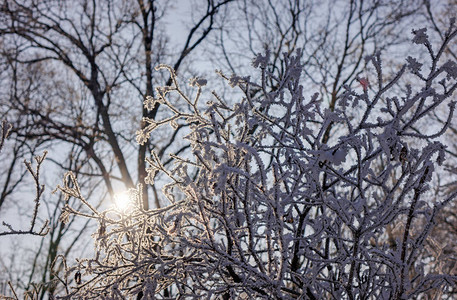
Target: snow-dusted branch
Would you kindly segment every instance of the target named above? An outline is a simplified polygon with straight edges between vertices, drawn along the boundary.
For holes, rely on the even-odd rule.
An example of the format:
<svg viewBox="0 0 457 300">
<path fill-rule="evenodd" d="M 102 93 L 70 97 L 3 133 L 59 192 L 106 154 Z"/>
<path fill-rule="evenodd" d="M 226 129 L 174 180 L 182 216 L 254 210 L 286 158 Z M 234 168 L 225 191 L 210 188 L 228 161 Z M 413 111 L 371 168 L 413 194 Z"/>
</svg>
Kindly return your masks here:
<svg viewBox="0 0 457 300">
<path fill-rule="evenodd" d="M 368 81 L 361 91 L 348 85 L 332 107 L 327 108 L 318 94 L 309 93 L 302 84 L 301 50 L 284 58 L 284 71 L 279 78 L 268 71 L 269 55 L 258 55 L 253 61 L 253 67 L 259 70 L 260 83 L 246 77 L 221 75 L 231 87 L 239 89 L 244 96 L 232 106 L 215 92 L 206 104 L 199 103 L 205 96 L 206 80 L 199 78 L 190 81 L 197 90 L 193 99 L 184 92 L 172 68 L 162 65 L 157 68 L 170 72 L 171 86 L 156 88 L 156 98 L 148 97 L 143 105 L 151 110 L 159 103 L 170 111 L 163 119 L 143 119 L 148 125 L 137 132 L 137 142 L 144 143 L 158 126 L 185 124 L 190 126 L 185 139 L 190 145 L 191 154 L 170 156 L 175 165 L 167 168 L 155 152 L 148 160 L 146 183 L 161 186 L 169 205 L 159 210 L 143 210 L 140 188 L 130 190 L 130 205 L 122 210 L 112 208 L 99 213 L 81 196 L 75 176 L 67 175 L 65 186 L 60 188 L 66 195 L 80 199 L 91 213 L 85 213 L 66 208 L 64 214 L 73 213 L 96 219 L 100 229 L 95 233 L 96 253 L 94 258 L 79 260 L 77 266 L 67 270 L 75 279 L 67 298 L 119 298 L 130 296 L 141 298 L 182 298 L 234 299 L 246 297 L 265 299 L 411 299 L 433 289 L 452 290 L 457 282 L 456 274 L 436 273 L 423 256 L 426 243 L 436 243 L 428 237 L 437 212 L 455 198 L 455 192 L 441 199 L 429 200 L 435 174 L 441 170 L 446 147 L 439 139 L 446 131 L 453 116 L 455 103 L 450 100 L 457 86 L 457 66 L 455 61 L 441 61 L 443 49 L 457 34 L 453 24 L 437 51 L 429 41 L 424 29 L 414 30 L 413 43 L 424 45 L 429 55 L 429 74 L 424 73 L 418 59 L 409 57 L 393 76 L 385 76 L 382 69 L 382 55 L 378 53 L 367 58 L 376 71 L 377 85 L 368 89 Z M 416 127 L 426 125 L 433 109 L 449 106 L 447 121 L 417 132 Z M 155 182 L 158 172 L 166 176 L 167 182 Z M 414 84 L 405 85 L 406 80 Z"/>
<path fill-rule="evenodd" d="M 46 157 L 47 153 L 46 150 L 43 155 L 34 157 L 36 163 L 36 167 L 33 167 L 32 162 L 24 160 L 24 163 L 29 173 L 33 178 L 33 181 L 35 185 L 35 197 L 34 201 L 35 203 L 32 214 L 30 227 L 26 230 L 15 229 L 9 224 L 3 221 L 2 225 L 8 229 L 0 232 L 0 236 L 11 235 L 21 235 L 26 234 L 43 236 L 47 234 L 50 229 L 48 225 L 49 224 L 49 220 L 44 221 L 44 222 L 40 229 L 36 230 L 38 211 L 42 195 L 45 189 L 44 185 L 40 184 L 40 172 L 41 166 Z M 0 152 L 3 147 L 5 139 L 6 139 L 11 128 L 11 125 L 4 121 L 1 123 Z"/>
</svg>

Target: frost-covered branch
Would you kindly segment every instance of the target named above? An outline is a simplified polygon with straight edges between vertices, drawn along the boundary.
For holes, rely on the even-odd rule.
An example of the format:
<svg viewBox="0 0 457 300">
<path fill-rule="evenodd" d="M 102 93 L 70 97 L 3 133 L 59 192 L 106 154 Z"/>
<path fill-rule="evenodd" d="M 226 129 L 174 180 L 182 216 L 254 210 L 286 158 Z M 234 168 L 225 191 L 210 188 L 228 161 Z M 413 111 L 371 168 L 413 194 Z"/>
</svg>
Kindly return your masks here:
<svg viewBox="0 0 457 300">
<path fill-rule="evenodd" d="M 34 168 L 31 162 L 25 160 L 24 163 L 29 173 L 33 178 L 35 186 L 35 197 L 34 201 L 35 203 L 32 214 L 30 227 L 26 230 L 19 230 L 14 228 L 9 224 L 3 221 L 2 224 L 7 229 L 0 232 L 0 236 L 11 235 L 20 235 L 27 234 L 45 236 L 49 231 L 48 220 L 44 221 L 44 222 L 40 229 L 36 230 L 38 211 L 40 205 L 41 197 L 44 191 L 45 187 L 40 182 L 40 169 L 43 162 L 47 154 L 46 150 L 43 155 L 34 157 L 36 163 L 36 167 Z M 2 149 L 5 141 L 12 126 L 3 120 L 1 126 L 0 152 Z"/>
<path fill-rule="evenodd" d="M 416 298 L 433 289 L 451 293 L 457 282 L 457 274 L 438 272 L 427 264 L 424 248 L 437 242 L 429 236 L 437 212 L 454 200 L 456 193 L 432 198 L 430 188 L 445 159 L 445 146 L 440 139 L 452 120 L 455 104 L 452 100 L 457 84 L 456 61 L 441 61 L 442 50 L 457 34 L 452 23 L 446 37 L 437 48 L 429 42 L 425 29 L 414 30 L 413 42 L 424 47 L 430 57 L 423 63 L 410 56 L 392 77 L 383 73 L 381 53 L 366 58 L 376 71 L 377 85 L 369 89 L 346 85 L 345 90 L 329 110 L 321 100 L 321 95 L 311 93 L 302 85 L 303 67 L 300 50 L 284 58 L 284 71 L 279 78 L 268 71 L 269 55 L 258 55 L 252 62 L 260 74 L 258 83 L 248 77 L 222 75 L 231 87 L 238 89 L 244 96 L 233 105 L 215 92 L 207 96 L 205 90 L 206 80 L 199 78 L 190 81 L 196 91 L 193 97 L 184 92 L 172 68 L 162 65 L 157 68 L 170 72 L 171 86 L 156 87 L 156 97 L 148 97 L 144 104 L 146 109 L 153 109 L 158 103 L 169 111 L 161 118 L 143 119 L 148 125 L 137 132 L 137 142 L 144 143 L 159 126 L 177 127 L 184 124 L 189 128 L 185 139 L 189 144 L 192 154 L 173 154 L 170 158 L 175 164 L 169 168 L 154 151 L 148 160 L 146 183 L 161 187 L 167 206 L 154 210 L 143 210 L 140 187 L 130 190 L 128 206 L 98 211 L 82 196 L 75 177 L 70 174 L 66 176 L 64 186 L 59 188 L 66 196 L 78 198 L 89 211 L 85 212 L 66 206 L 62 218 L 75 214 L 94 219 L 99 223 L 98 233 L 94 233 L 96 256 L 79 260 L 77 265 L 67 269 L 69 293 L 61 298 L 115 298 L 134 297 L 138 299 L 203 298 L 235 299 L 248 297 L 262 299 L 405 299 Z M 427 123 L 435 108 L 448 106 L 446 121 L 418 132 L 414 129 Z M 155 180 L 159 173 L 167 178 L 166 182 Z M 429 64 L 428 73 L 422 70 L 423 64 Z M 254 88 L 258 96 L 252 98 Z"/>
</svg>

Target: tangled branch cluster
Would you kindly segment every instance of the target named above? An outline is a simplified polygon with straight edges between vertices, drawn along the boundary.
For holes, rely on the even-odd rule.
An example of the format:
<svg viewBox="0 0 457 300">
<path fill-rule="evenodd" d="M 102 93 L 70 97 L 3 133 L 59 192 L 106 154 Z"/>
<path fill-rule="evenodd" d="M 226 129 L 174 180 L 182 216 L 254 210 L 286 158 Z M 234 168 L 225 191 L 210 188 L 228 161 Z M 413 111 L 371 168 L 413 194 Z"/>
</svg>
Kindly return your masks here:
<svg viewBox="0 0 457 300">
<path fill-rule="evenodd" d="M 186 140 L 191 144 L 191 156 L 173 156 L 174 168 L 166 168 L 154 152 L 149 160 L 147 184 L 153 184 L 157 173 L 164 173 L 169 180 L 162 190 L 169 206 L 154 210 L 143 210 L 140 188 L 130 191 L 131 205 L 122 211 L 114 209 L 98 212 L 82 197 L 75 178 L 69 173 L 61 190 L 69 197 L 77 197 L 89 206 L 91 213 L 83 213 L 66 206 L 64 214 L 74 213 L 98 220 L 99 228 L 95 234 L 96 254 L 93 259 L 79 259 L 77 267 L 68 268 L 63 281 L 68 289 L 65 298 L 91 298 L 122 299 L 127 296 L 140 298 L 275 299 L 412 299 L 432 289 L 452 290 L 457 282 L 457 274 L 442 274 L 429 268 L 423 254 L 436 213 L 456 197 L 456 192 L 433 202 L 426 197 L 434 176 L 444 159 L 445 146 L 439 141 L 453 117 L 456 102 L 448 101 L 457 88 L 457 65 L 455 61 L 441 62 L 442 52 L 457 34 L 452 26 L 438 50 L 432 47 L 424 30 L 414 31 L 414 42 L 426 48 L 429 55 L 429 72 L 424 71 L 416 58 L 409 57 L 406 64 L 389 80 L 384 79 L 380 54 L 366 58 L 376 71 L 376 79 L 369 89 L 347 86 L 335 109 L 325 109 L 317 94 L 309 95 L 300 81 L 303 69 L 300 52 L 286 58 L 284 77 L 276 78 L 269 70 L 269 53 L 257 56 L 252 65 L 260 71 L 260 83 L 253 82 L 249 77 L 225 77 L 231 86 L 240 89 L 245 97 L 232 107 L 215 92 L 204 110 L 200 104 L 206 80 L 196 79 L 191 82 L 197 91 L 193 97 L 187 96 L 180 87 L 172 68 L 159 65 L 171 74 L 171 86 L 157 88 L 157 97 L 146 99 L 145 108 L 152 108 L 159 104 L 171 112 L 166 119 L 144 119 L 149 125 L 137 133 L 137 142 L 144 143 L 157 127 L 168 125 L 191 124 Z M 420 130 L 433 110 L 448 103 L 447 121 L 440 129 Z M 387 227 L 399 223 L 393 242 L 387 242 Z M 177 94 L 184 105 L 177 105 L 168 99 L 170 94 Z M 403 78 L 408 78 L 415 86 L 403 85 Z"/>
</svg>

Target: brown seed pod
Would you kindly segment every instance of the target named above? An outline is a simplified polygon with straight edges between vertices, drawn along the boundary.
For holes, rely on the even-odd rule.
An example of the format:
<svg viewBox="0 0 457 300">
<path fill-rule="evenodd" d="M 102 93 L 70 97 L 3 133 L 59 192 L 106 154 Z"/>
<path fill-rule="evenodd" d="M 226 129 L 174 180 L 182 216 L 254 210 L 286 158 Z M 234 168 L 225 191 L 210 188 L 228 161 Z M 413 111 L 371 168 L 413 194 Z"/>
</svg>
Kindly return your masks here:
<svg viewBox="0 0 457 300">
<path fill-rule="evenodd" d="M 81 275 L 80 271 L 77 271 L 74 276 L 75 281 L 77 284 L 81 284 Z"/>
<path fill-rule="evenodd" d="M 399 158 L 401 163 L 402 163 L 402 165 L 407 162 L 407 159 L 408 151 L 406 146 L 402 146 L 404 147 L 401 149 L 400 156 Z"/>
<path fill-rule="evenodd" d="M 143 298 L 143 291 L 140 291 L 137 295 L 137 300 L 139 300 Z"/>
<path fill-rule="evenodd" d="M 288 212 L 288 213 L 284 215 L 284 221 L 291 224 L 294 223 L 294 219 L 291 212 Z"/>
<path fill-rule="evenodd" d="M 99 236 L 103 236 L 105 234 L 106 230 L 105 225 L 102 223 L 100 223 L 99 232 L 98 231 Z"/>
</svg>

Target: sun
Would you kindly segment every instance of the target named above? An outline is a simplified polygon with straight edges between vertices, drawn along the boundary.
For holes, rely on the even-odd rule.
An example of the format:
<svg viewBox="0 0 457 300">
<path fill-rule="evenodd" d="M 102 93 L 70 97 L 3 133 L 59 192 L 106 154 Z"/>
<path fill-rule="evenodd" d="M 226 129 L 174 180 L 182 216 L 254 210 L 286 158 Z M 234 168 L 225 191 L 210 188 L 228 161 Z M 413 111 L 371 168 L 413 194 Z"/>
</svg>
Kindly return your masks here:
<svg viewBox="0 0 457 300">
<path fill-rule="evenodd" d="M 128 209 L 132 202 L 131 198 L 128 192 L 121 192 L 114 195 L 114 202 L 117 209 L 121 211 L 124 211 Z"/>
</svg>

